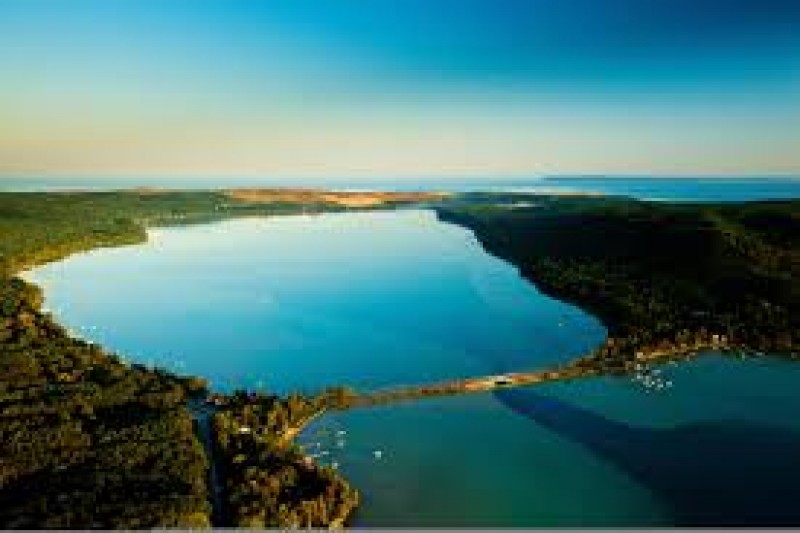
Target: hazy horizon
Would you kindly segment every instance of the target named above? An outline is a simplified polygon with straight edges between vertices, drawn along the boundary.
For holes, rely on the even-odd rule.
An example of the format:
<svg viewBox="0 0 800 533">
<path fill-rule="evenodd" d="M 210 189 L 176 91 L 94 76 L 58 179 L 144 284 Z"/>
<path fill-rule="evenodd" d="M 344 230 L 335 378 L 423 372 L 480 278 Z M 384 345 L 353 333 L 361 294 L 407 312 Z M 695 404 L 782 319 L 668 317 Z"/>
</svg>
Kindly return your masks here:
<svg viewBox="0 0 800 533">
<path fill-rule="evenodd" d="M 0 176 L 159 178 L 203 176 L 297 180 L 349 180 L 494 177 L 505 180 L 547 175 L 773 175 L 781 178 L 800 175 L 800 6 L 790 0 L 561 0 L 377 0 L 367 3 L 345 0 L 204 1 L 0 0 L 0 65 L 6 82 L 0 88 Z"/>
</svg>

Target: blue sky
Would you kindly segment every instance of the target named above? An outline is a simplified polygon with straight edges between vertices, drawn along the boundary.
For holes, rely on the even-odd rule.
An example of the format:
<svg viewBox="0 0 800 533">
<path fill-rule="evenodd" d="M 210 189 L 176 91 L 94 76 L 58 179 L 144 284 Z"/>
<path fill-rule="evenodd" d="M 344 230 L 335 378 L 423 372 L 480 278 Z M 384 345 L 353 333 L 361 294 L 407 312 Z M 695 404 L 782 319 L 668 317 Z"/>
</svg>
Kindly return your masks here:
<svg viewBox="0 0 800 533">
<path fill-rule="evenodd" d="M 259 2 L 240 0 L 0 0 L 0 173 L 8 175 L 135 175 L 394 176 L 447 175 L 492 176 L 587 173 L 680 174 L 788 174 L 800 171 L 800 2 L 771 0 L 270 0 Z"/>
</svg>

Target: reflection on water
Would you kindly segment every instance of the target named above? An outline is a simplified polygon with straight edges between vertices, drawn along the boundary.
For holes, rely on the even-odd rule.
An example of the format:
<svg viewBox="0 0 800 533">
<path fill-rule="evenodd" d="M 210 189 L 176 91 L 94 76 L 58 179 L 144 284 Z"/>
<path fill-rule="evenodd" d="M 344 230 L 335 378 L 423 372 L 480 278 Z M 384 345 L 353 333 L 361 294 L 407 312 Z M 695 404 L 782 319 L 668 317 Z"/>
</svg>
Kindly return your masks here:
<svg viewBox="0 0 800 533">
<path fill-rule="evenodd" d="M 707 355 L 689 363 L 664 367 L 661 373 L 675 385 L 669 388 L 644 387 L 639 379 L 603 378 L 552 384 L 525 389 L 506 389 L 491 394 L 440 399 L 373 410 L 354 411 L 329 417 L 302 437 L 303 443 L 318 439 L 322 448 L 331 451 L 322 461 L 333 461 L 368 494 L 366 503 L 358 518 L 357 525 L 409 526 L 420 525 L 602 526 L 606 527 L 684 525 L 793 525 L 800 522 L 798 507 L 800 468 L 800 420 L 796 415 L 800 406 L 800 364 L 770 358 L 743 360 Z M 327 427 L 347 435 L 346 444 L 340 449 L 317 433 Z M 369 451 L 385 450 L 381 461 L 372 460 Z"/>
<path fill-rule="evenodd" d="M 217 388 L 252 387 L 286 391 L 346 383 L 364 389 L 551 365 L 582 353 L 601 341 L 605 332 L 599 323 L 574 307 L 543 296 L 507 264 L 486 254 L 467 230 L 438 222 L 429 211 L 409 211 L 249 219 L 199 226 L 153 230 L 147 244 L 92 252 L 34 270 L 28 277 L 44 286 L 47 305 L 65 325 L 126 355 L 128 359 L 208 377 Z M 768 360 L 744 362 L 709 358 L 664 370 L 672 388 L 646 387 L 627 379 L 597 379 L 479 395 L 437 399 L 330 415 L 316 422 L 300 439 L 310 454 L 341 469 L 365 495 L 356 524 L 376 526 L 643 526 L 738 523 L 777 524 L 800 519 L 789 503 L 799 500 L 792 479 L 800 479 L 797 449 L 800 432 L 800 365 Z"/>
<path fill-rule="evenodd" d="M 783 428 L 732 420 L 682 424 L 675 427 L 656 429 L 637 427 L 615 421 L 603 415 L 529 389 L 500 391 L 495 394 L 505 405 L 545 428 L 584 446 L 649 489 L 671 507 L 676 526 L 786 526 L 800 524 L 800 487 L 796 477 L 800 472 L 800 432 Z"/>
<path fill-rule="evenodd" d="M 599 323 L 576 308 L 541 295 L 509 265 L 485 253 L 468 230 L 439 222 L 430 211 L 401 211 L 242 219 L 191 227 L 153 229 L 147 244 L 95 251 L 34 270 L 28 277 L 45 287 L 46 303 L 64 324 L 138 361 L 205 376 L 218 388 L 263 387 L 278 391 L 309 390 L 345 383 L 364 389 L 487 373 L 512 368 L 542 366 L 576 355 L 601 341 L 605 331 Z"/>
</svg>

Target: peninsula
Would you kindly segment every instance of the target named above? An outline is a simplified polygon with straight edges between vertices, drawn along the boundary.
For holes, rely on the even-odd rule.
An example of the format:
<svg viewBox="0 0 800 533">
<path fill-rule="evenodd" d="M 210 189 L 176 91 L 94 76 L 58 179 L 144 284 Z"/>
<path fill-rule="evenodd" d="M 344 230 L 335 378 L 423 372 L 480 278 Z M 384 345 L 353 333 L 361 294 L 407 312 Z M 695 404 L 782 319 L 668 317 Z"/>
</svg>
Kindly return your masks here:
<svg viewBox="0 0 800 533">
<path fill-rule="evenodd" d="M 439 219 L 470 228 L 489 252 L 516 265 L 522 274 L 547 294 L 575 304 L 601 319 L 610 333 L 605 344 L 576 363 L 610 372 L 629 372 L 638 362 L 691 354 L 704 349 L 728 348 L 739 352 L 780 354 L 797 359 L 800 343 L 800 200 L 718 204 L 647 202 L 618 197 L 594 198 L 543 196 L 531 201 L 530 195 L 471 194 L 463 196 L 437 208 Z"/>
</svg>

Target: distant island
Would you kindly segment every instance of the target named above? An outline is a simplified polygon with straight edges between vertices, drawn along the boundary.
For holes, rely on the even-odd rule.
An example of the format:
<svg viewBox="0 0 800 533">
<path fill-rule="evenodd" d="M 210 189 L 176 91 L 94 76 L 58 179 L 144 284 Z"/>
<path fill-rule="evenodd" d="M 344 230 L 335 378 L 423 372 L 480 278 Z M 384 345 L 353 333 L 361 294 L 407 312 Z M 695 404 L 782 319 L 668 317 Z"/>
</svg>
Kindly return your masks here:
<svg viewBox="0 0 800 533">
<path fill-rule="evenodd" d="M 0 508 L 0 525 L 6 528 L 131 528 L 233 526 L 264 527 L 340 527 L 358 506 L 359 494 L 336 470 L 313 463 L 292 441 L 303 424 L 330 409 L 345 409 L 358 401 L 359 394 L 344 387 L 309 396 L 292 395 L 286 398 L 243 391 L 226 396 L 210 391 L 202 377 L 182 376 L 136 364 L 128 365 L 101 347 L 73 337 L 42 310 L 42 291 L 15 276 L 29 268 L 95 248 L 144 242 L 148 226 L 190 224 L 243 216 L 270 216 L 425 205 L 435 211 L 441 220 L 470 228 L 488 251 L 516 265 L 525 277 L 551 296 L 574 303 L 600 318 L 610 332 L 605 344 L 568 365 L 575 375 L 630 373 L 636 364 L 692 355 L 706 349 L 797 357 L 800 322 L 800 201 L 769 201 L 734 204 L 677 204 L 644 202 L 626 198 L 486 193 L 421 193 L 343 192 L 302 189 L 185 191 L 143 190 L 120 192 L 0 193 Z"/>
</svg>

